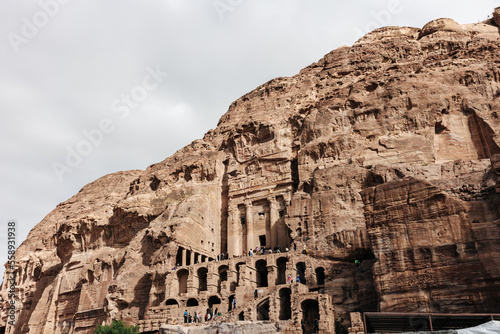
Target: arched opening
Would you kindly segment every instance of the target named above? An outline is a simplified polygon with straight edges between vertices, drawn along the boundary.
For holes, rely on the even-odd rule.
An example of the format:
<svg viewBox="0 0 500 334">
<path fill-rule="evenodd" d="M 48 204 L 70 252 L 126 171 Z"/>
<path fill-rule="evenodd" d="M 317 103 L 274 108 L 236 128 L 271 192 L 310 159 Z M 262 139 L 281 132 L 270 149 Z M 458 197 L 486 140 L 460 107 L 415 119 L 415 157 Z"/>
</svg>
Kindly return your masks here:
<svg viewBox="0 0 500 334">
<path fill-rule="evenodd" d="M 218 270 L 219 274 L 219 279 L 222 283 L 222 281 L 227 281 L 227 276 L 228 266 L 224 265 L 222 266 L 220 266 Z"/>
<path fill-rule="evenodd" d="M 257 309 L 257 320 L 269 320 L 269 298 L 265 299 L 265 300 L 258 304 Z"/>
<path fill-rule="evenodd" d="M 186 306 L 188 307 L 199 306 L 199 305 L 198 301 L 194 298 L 191 298 L 187 300 Z"/>
<path fill-rule="evenodd" d="M 318 301 L 316 300 L 306 300 L 304 301 L 303 301 L 301 306 L 302 310 L 303 320 L 305 325 L 306 333 L 314 333 L 314 326 L 315 320 L 320 320 L 319 317 L 319 308 Z"/>
<path fill-rule="evenodd" d="M 207 279 L 208 269 L 204 267 L 200 268 L 199 268 L 197 273 L 198 275 L 198 291 L 207 291 Z"/>
<path fill-rule="evenodd" d="M 228 307 L 228 311 L 231 311 L 233 308 L 233 303 L 235 299 L 235 295 L 230 295 L 232 296 L 229 296 L 228 300 L 229 304 Z"/>
<path fill-rule="evenodd" d="M 325 272 L 324 268 L 320 267 L 317 267 L 315 271 L 316 275 L 317 285 L 324 285 L 325 281 Z"/>
<path fill-rule="evenodd" d="M 222 282 L 223 282 L 227 281 L 228 277 L 227 278 L 228 271 L 229 269 L 227 265 L 223 265 L 218 268 L 219 277 L 218 284 L 218 291 L 220 294 L 221 288 Z"/>
<path fill-rule="evenodd" d="M 279 319 L 282 320 L 287 320 L 291 319 L 291 289 L 287 288 L 283 288 L 279 291 L 280 305 L 280 310 Z"/>
<path fill-rule="evenodd" d="M 244 311 L 243 311 L 239 313 L 238 318 L 239 321 L 243 321 L 245 320 L 244 315 Z"/>
<path fill-rule="evenodd" d="M 305 284 L 306 284 L 305 274 L 306 266 L 304 262 L 300 262 L 296 264 L 297 277 L 298 276 L 300 280 L 300 283 Z"/>
<path fill-rule="evenodd" d="M 183 293 L 187 293 L 187 283 L 189 275 L 189 274 L 188 270 L 184 269 L 179 271 L 178 271 L 177 275 L 179 284 L 179 295 Z"/>
<path fill-rule="evenodd" d="M 286 272 L 287 258 L 285 257 L 279 257 L 277 261 L 277 271 L 278 269 L 277 281 L 276 283 L 277 285 L 282 284 L 286 284 Z"/>
<path fill-rule="evenodd" d="M 171 306 L 168 308 L 178 308 L 179 306 L 178 302 L 176 301 L 178 300 L 172 299 L 168 299 L 165 303 L 166 306 Z"/>
<path fill-rule="evenodd" d="M 256 262 L 256 271 L 257 276 L 256 278 L 258 287 L 267 287 L 268 285 L 268 276 L 267 261 L 265 260 L 260 260 Z"/>
<path fill-rule="evenodd" d="M 221 301 L 219 297 L 215 296 L 211 296 L 208 301 L 209 307 L 210 308 L 212 308 L 213 305 L 216 305 L 221 304 Z"/>
</svg>

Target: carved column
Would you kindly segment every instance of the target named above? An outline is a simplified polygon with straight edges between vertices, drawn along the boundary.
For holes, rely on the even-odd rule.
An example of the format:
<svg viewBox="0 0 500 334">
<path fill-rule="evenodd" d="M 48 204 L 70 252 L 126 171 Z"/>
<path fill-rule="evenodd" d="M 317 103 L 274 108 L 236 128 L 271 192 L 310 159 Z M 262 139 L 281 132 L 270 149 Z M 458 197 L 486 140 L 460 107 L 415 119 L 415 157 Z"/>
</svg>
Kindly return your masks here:
<svg viewBox="0 0 500 334">
<path fill-rule="evenodd" d="M 236 205 L 231 205 L 228 210 L 228 229 L 227 234 L 228 246 L 228 252 L 230 256 L 237 256 L 242 254 L 242 227 L 239 215 L 239 211 Z"/>
<path fill-rule="evenodd" d="M 193 265 L 194 263 L 195 255 L 193 250 L 191 250 L 190 253 L 190 265 Z"/>
<path fill-rule="evenodd" d="M 209 270 L 207 274 L 207 290 L 209 294 L 213 294 L 217 293 L 218 287 L 217 280 L 218 282 L 219 276 L 220 275 L 213 273 L 214 267 L 209 267 Z"/>
<path fill-rule="evenodd" d="M 253 223 L 252 206 L 251 202 L 247 202 L 245 203 L 246 211 L 246 219 L 247 239 L 247 246 L 248 250 L 247 251 L 254 248 L 256 244 L 254 243 L 253 232 Z"/>
<path fill-rule="evenodd" d="M 274 248 L 278 245 L 279 241 L 278 240 L 277 221 L 279 217 L 278 216 L 278 204 L 275 199 L 276 198 L 272 197 L 268 199 L 269 203 L 270 217 L 270 247 Z"/>
<path fill-rule="evenodd" d="M 195 284 L 195 280 L 194 273 L 192 270 L 189 270 L 189 274 L 187 282 L 187 294 L 190 295 L 195 293 L 197 289 L 196 288 L 194 282 Z M 194 258 L 193 254 L 192 256 L 190 257 Z M 192 254 L 194 253 L 190 253 Z"/>
<path fill-rule="evenodd" d="M 186 266 L 186 251 L 187 253 L 186 249 L 182 248 L 182 261 L 181 266 Z"/>
</svg>

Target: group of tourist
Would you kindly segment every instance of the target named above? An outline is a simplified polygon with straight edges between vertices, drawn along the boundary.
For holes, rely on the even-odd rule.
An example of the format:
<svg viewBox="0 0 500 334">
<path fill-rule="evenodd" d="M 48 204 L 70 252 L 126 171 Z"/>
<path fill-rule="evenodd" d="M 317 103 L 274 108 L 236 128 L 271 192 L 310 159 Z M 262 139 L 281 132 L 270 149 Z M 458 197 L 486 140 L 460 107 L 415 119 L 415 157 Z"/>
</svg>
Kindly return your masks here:
<svg viewBox="0 0 500 334">
<path fill-rule="evenodd" d="M 206 313 L 203 319 L 199 311 L 192 314 L 186 310 L 185 309 L 184 316 L 184 323 L 200 323 L 204 321 L 207 322 L 214 319 L 218 316 L 220 316 L 223 314 L 216 308 L 214 312 L 212 308 L 206 309 Z"/>
<path fill-rule="evenodd" d="M 216 256 L 215 261 L 229 260 L 229 256 L 227 252 L 225 253 L 221 253 L 221 254 Z"/>
<path fill-rule="evenodd" d="M 288 274 L 287 279 L 287 283 L 300 283 L 300 276 L 296 276 L 296 278 L 295 278 L 290 274 Z"/>
<path fill-rule="evenodd" d="M 269 254 L 276 253 L 281 253 L 281 248 L 279 245 L 273 248 L 274 249 L 268 248 L 264 246 L 260 247 L 258 244 L 254 249 L 250 249 L 247 254 L 247 250 L 243 250 L 243 256 L 248 256 Z M 287 248 L 285 248 L 285 252 L 287 252 L 290 250 Z"/>
<path fill-rule="evenodd" d="M 247 250 L 243 250 L 243 257 L 257 255 L 261 255 L 277 253 L 281 253 L 281 247 L 278 245 L 272 249 L 265 246 L 260 247 L 258 244 L 254 249 L 250 249 L 247 254 Z M 229 259 L 229 254 L 226 252 L 216 256 L 214 261 L 221 261 Z M 178 264 L 171 269 L 174 271 L 179 267 L 181 267 L 181 264 L 177 263 Z M 307 251 L 305 245 L 303 247 L 302 253 L 307 255 Z M 293 242 L 293 250 L 297 252 L 297 245 Z M 289 252 L 289 250 L 286 246 L 284 252 Z"/>
</svg>

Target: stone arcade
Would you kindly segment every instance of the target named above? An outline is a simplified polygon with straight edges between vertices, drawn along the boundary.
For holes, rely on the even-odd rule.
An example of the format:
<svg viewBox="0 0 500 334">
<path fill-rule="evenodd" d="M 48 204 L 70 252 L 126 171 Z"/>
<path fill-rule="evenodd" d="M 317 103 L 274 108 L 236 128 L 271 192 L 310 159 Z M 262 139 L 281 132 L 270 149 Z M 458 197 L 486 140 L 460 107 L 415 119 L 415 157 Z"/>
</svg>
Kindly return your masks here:
<svg viewBox="0 0 500 334">
<path fill-rule="evenodd" d="M 299 329 L 302 319 L 308 329 L 312 331 L 316 318 L 319 322 L 320 332 L 331 333 L 334 323 L 334 317 L 331 297 L 323 293 L 325 280 L 323 267 L 318 267 L 319 263 L 326 265 L 326 260 L 322 263 L 302 254 L 292 253 L 276 253 L 272 254 L 241 257 L 236 257 L 229 260 L 204 262 L 178 268 L 167 273 L 164 286 L 152 288 L 150 298 L 156 302 L 145 314 L 145 320 L 140 322 L 141 330 L 146 331 L 159 329 L 162 324 L 183 324 L 183 315 L 185 311 L 192 315 L 199 312 L 203 319 L 208 308 L 217 309 L 222 315 L 216 318 L 217 322 L 229 322 L 241 320 L 270 320 L 278 323 L 282 332 L 293 333 Z M 300 283 L 287 282 L 287 276 L 300 277 Z M 236 299 L 236 308 L 233 308 L 233 299 Z"/>
</svg>

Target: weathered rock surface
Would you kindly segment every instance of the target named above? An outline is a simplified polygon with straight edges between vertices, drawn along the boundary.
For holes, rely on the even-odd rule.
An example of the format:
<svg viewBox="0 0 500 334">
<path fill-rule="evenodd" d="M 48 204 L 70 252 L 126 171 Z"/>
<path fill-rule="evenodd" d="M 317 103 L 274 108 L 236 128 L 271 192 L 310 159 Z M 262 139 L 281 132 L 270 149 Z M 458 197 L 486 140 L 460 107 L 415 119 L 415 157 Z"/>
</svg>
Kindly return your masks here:
<svg viewBox="0 0 500 334">
<path fill-rule="evenodd" d="M 500 312 L 500 36 L 498 26 L 488 23 L 461 25 L 449 19 L 438 19 L 421 28 L 391 27 L 374 30 L 350 47 L 336 49 L 295 76 L 271 80 L 233 103 L 216 128 L 163 161 L 144 170 L 110 174 L 84 187 L 78 194 L 60 205 L 40 222 L 17 251 L 17 321 L 12 333 L 64 333 L 68 323 L 75 333 L 89 333 L 96 324 L 118 318 L 133 323 L 148 320 L 153 308 L 164 304 L 169 291 L 170 270 L 187 257 L 194 263 L 227 251 L 233 258 L 260 243 L 272 246 L 307 248 L 311 259 L 306 270 L 307 286 L 330 297 L 339 320 L 352 311 Z M 6 278 L 1 291 L 1 322 L 7 323 L 8 302 Z M 309 266 L 322 266 L 325 275 L 323 285 L 311 280 L 319 273 Z M 187 280 L 187 293 L 196 287 L 195 278 Z M 248 280 L 248 290 L 253 291 L 255 282 Z M 498 9 L 492 22 L 500 23 Z M 227 296 L 215 287 L 215 295 Z M 297 322 L 298 309 L 292 316 Z"/>
<path fill-rule="evenodd" d="M 171 325 L 165 325 L 161 327 L 163 332 L 166 334 L 200 334 L 223 333 L 232 334 L 230 333 L 247 334 L 281 334 L 272 323 L 253 322 L 247 321 L 249 322 L 227 323 L 223 323 L 218 325 L 214 325 L 191 327 L 187 327 Z"/>
</svg>

